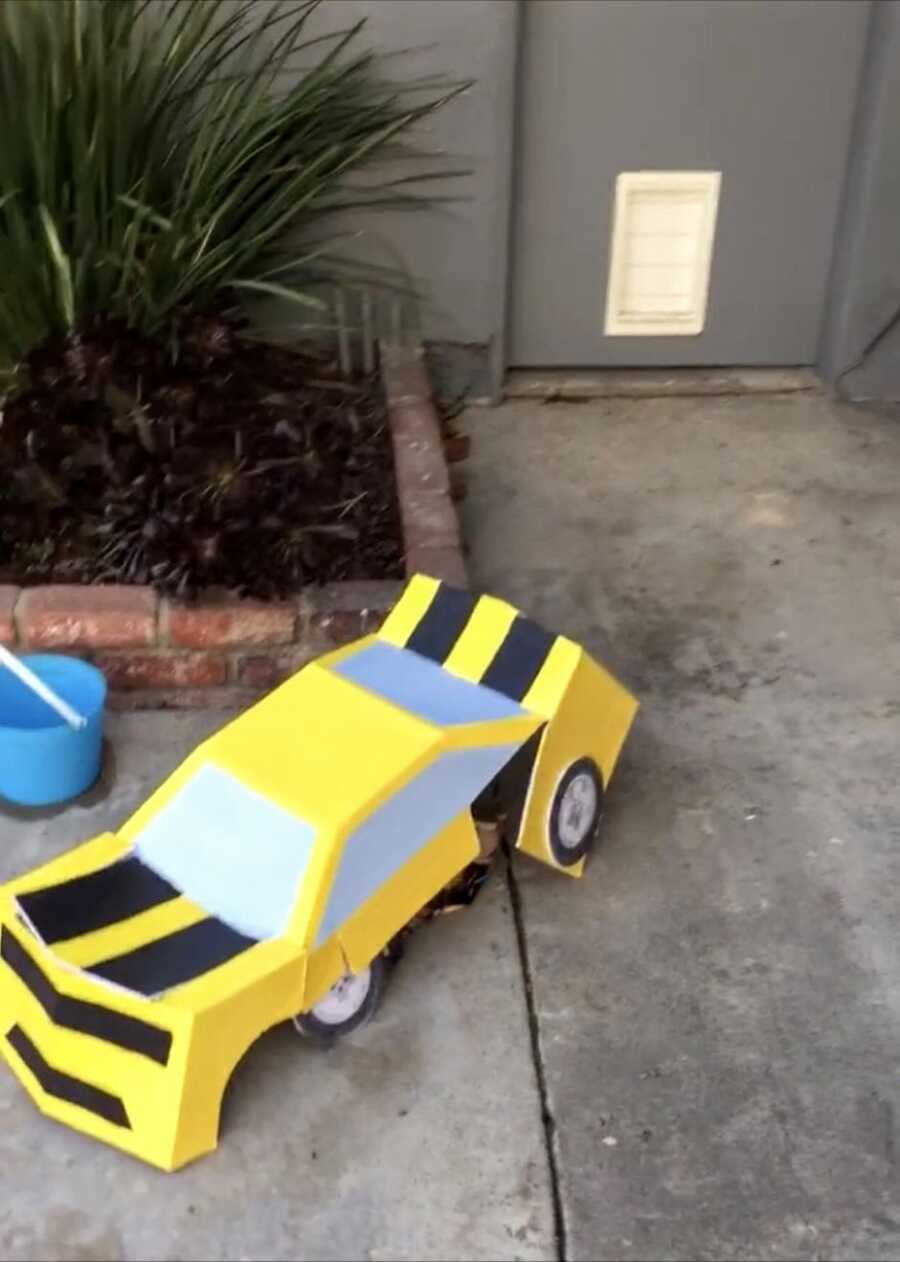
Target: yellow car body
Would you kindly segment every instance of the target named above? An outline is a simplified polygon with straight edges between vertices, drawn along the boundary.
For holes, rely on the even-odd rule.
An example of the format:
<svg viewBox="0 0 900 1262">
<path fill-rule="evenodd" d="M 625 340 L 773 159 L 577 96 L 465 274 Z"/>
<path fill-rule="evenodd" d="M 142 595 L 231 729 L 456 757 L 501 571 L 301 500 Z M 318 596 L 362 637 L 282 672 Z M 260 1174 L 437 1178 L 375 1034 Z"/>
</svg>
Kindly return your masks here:
<svg viewBox="0 0 900 1262">
<path fill-rule="evenodd" d="M 343 976 L 365 970 L 421 909 L 480 853 L 471 805 L 488 791 L 502 796 L 509 843 L 560 870 L 579 876 L 584 862 L 550 845 L 548 823 L 565 769 L 588 759 L 606 787 L 637 707 L 634 697 L 572 641 L 549 635 L 500 599 L 473 596 L 417 575 L 379 632 L 316 660 L 197 748 L 118 832 L 93 839 L 0 888 L 0 1051 L 37 1106 L 55 1118 L 169 1171 L 216 1147 L 221 1099 L 232 1072 L 251 1044 L 269 1027 L 313 1009 Z"/>
</svg>

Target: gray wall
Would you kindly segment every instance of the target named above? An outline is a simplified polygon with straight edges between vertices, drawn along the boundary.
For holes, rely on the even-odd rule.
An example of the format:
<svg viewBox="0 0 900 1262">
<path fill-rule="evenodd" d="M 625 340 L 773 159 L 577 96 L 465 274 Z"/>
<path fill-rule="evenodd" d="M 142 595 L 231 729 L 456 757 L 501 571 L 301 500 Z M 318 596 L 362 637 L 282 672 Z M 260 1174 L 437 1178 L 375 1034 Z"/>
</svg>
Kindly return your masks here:
<svg viewBox="0 0 900 1262">
<path fill-rule="evenodd" d="M 531 0 L 525 7 L 510 338 L 512 363 L 524 367 L 632 367 L 809 364 L 816 358 L 870 12 L 863 0 L 717 0 L 602 0 Z M 619 172 L 644 170 L 721 170 L 722 176 L 706 325 L 695 336 L 606 336 L 603 325 L 615 188 Z"/>
<path fill-rule="evenodd" d="M 385 59 L 384 71 L 392 77 L 408 79 L 440 74 L 456 81 L 474 80 L 473 86 L 429 119 L 413 139 L 417 146 L 444 152 L 438 163 L 471 170 L 471 174 L 442 186 L 429 183 L 427 191 L 448 193 L 459 200 L 424 212 L 378 211 L 361 221 L 371 239 L 368 253 L 389 263 L 394 256 L 404 263 L 431 299 L 421 310 L 425 337 L 460 342 L 487 343 L 499 328 L 505 287 L 508 190 L 511 162 L 510 140 L 517 5 L 509 0 L 327 0 L 316 18 L 324 28 L 344 28 L 363 16 L 369 21 L 357 43 L 391 54 L 409 51 Z"/>
<path fill-rule="evenodd" d="M 496 367 L 501 360 L 508 275 L 508 241 L 519 0 L 327 0 L 316 19 L 323 26 L 342 29 L 362 15 L 370 19 L 361 40 L 387 53 L 408 52 L 384 63 L 397 78 L 436 74 L 476 80 L 474 86 L 431 120 L 418 139 L 423 145 L 443 150 L 446 162 L 471 168 L 471 174 L 447 189 L 465 200 L 420 215 L 381 212 L 364 220 L 374 257 L 401 259 L 432 299 L 421 311 L 423 334 L 438 343 L 469 343 L 466 353 L 442 362 L 463 366 L 450 386 L 467 385 L 482 394 L 485 380 L 476 380 L 486 358 L 478 350 L 490 343 Z M 855 397 L 900 397 L 900 325 L 867 355 L 863 367 L 847 371 L 900 308 L 900 0 L 875 0 L 867 49 L 818 362 L 821 372 Z"/>
<path fill-rule="evenodd" d="M 843 207 L 831 281 L 831 294 L 818 365 L 828 380 L 837 381 L 842 392 L 853 398 L 900 398 L 900 323 L 889 329 L 900 310 L 900 4 L 895 0 L 878 0 L 873 7 Z"/>
</svg>

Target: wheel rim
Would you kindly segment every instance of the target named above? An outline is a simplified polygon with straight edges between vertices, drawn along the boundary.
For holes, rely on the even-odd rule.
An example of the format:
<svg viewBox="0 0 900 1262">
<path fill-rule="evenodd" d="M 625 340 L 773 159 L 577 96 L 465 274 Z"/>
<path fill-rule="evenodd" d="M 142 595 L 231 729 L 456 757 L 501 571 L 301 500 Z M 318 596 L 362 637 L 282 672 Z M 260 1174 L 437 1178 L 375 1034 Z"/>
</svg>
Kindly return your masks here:
<svg viewBox="0 0 900 1262">
<path fill-rule="evenodd" d="M 358 973 L 344 975 L 320 1001 L 311 1010 L 311 1014 L 322 1024 L 332 1026 L 341 1025 L 355 1017 L 363 1006 L 369 993 L 371 985 L 371 969 L 367 968 Z"/>
<path fill-rule="evenodd" d="M 570 850 L 581 846 L 589 835 L 595 823 L 598 803 L 597 785 L 593 777 L 586 772 L 580 772 L 573 777 L 564 790 L 559 809 L 557 827 L 559 842 L 566 849 Z"/>
</svg>

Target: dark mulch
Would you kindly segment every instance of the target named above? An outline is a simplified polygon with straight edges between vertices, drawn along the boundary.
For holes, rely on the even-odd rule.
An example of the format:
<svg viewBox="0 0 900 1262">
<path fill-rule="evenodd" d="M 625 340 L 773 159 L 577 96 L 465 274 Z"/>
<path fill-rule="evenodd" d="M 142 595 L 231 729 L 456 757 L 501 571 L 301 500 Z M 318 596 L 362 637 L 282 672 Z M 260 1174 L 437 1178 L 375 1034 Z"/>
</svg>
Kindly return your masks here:
<svg viewBox="0 0 900 1262">
<path fill-rule="evenodd" d="M 41 347 L 30 357 L 28 387 L 6 403 L 0 430 L 0 581 L 153 583 L 158 589 L 184 598 L 214 587 L 265 598 L 287 595 L 304 584 L 346 579 L 403 577 L 403 545 L 385 401 L 378 379 L 343 381 L 326 358 L 244 339 L 233 324 L 216 315 L 185 314 L 172 347 L 143 338 L 110 321 L 98 321 L 82 333 Z"/>
</svg>

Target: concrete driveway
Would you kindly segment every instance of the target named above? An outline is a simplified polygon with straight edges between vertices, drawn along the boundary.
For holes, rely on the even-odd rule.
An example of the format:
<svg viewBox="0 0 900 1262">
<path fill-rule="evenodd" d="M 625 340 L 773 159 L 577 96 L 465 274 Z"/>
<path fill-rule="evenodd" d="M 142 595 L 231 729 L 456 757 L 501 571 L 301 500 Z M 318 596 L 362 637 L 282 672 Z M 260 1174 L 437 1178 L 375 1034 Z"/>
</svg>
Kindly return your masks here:
<svg viewBox="0 0 900 1262">
<path fill-rule="evenodd" d="M 885 415 L 840 407 L 815 394 L 557 404 L 515 403 L 478 415 L 468 519 L 474 579 L 583 640 L 622 674 L 644 705 L 610 796 L 606 840 L 577 888 L 538 868 L 518 865 L 534 1016 L 537 1022 L 564 1256 L 575 1259 L 888 1258 L 900 1257 L 900 1188 L 897 1161 L 900 1045 L 900 516 L 900 424 Z"/>
<path fill-rule="evenodd" d="M 218 1152 L 169 1177 L 41 1118 L 5 1072 L 0 1075 L 0 1259 L 185 1259 L 894 1258 L 900 1255 L 900 1193 L 895 1162 L 900 996 L 900 816 L 895 771 L 900 733 L 900 426 L 885 416 L 837 407 L 817 395 L 542 404 L 528 400 L 469 414 L 475 445 L 465 506 L 474 579 L 591 646 L 635 689 L 645 704 L 610 795 L 605 840 L 580 884 L 520 861 L 510 882 L 500 870 L 472 911 L 439 920 L 415 937 L 375 1024 L 324 1056 L 279 1029 L 253 1049 L 230 1093 Z M 52 819 L 0 817 L 0 876 L 7 876 L 109 825 L 115 825 L 221 716 L 157 715 L 113 718 L 116 767 L 107 792 Z"/>
</svg>

